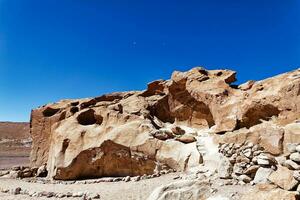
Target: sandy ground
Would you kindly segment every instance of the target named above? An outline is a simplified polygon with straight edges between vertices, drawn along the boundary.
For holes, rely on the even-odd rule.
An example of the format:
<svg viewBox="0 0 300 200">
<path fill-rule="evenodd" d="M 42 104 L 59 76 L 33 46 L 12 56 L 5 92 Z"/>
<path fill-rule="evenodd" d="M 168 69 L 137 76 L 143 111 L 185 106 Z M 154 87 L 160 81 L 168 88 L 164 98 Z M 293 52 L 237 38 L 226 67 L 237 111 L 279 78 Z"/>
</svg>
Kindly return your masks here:
<svg viewBox="0 0 300 200">
<path fill-rule="evenodd" d="M 142 180 L 135 182 L 134 181 L 126 182 L 121 181 L 119 182 L 104 182 L 88 184 L 54 184 L 30 183 L 23 180 L 13 179 L 8 179 L 0 178 L 0 188 L 11 189 L 18 187 L 22 187 L 22 190 L 27 190 L 33 192 L 43 192 L 43 191 L 59 193 L 63 193 L 65 194 L 69 192 L 73 193 L 82 192 L 96 193 L 100 194 L 102 200 L 146 200 L 155 188 L 176 181 L 173 177 L 177 177 L 178 173 L 171 173 L 158 177 L 150 179 Z M 218 180 L 212 186 L 212 199 L 233 200 L 239 200 L 243 194 L 248 192 L 254 187 L 249 185 L 220 185 Z M 41 197 L 31 197 L 27 195 L 13 195 L 5 193 L 0 193 L 0 199 L 7 200 L 32 200 L 57 199 L 53 197 L 51 198 Z M 63 199 L 83 199 L 82 197 L 78 198 L 70 198 L 60 198 Z"/>
<path fill-rule="evenodd" d="M 14 166 L 28 166 L 29 164 L 29 157 L 27 156 L 0 156 L 0 169 L 8 169 Z"/>
<path fill-rule="evenodd" d="M 167 174 L 160 177 L 149 179 L 143 180 L 136 182 L 132 181 L 128 182 L 104 182 L 92 184 L 73 184 L 69 185 L 59 184 L 52 184 L 30 183 L 21 180 L 9 179 L 0 179 L 0 188 L 11 189 L 18 187 L 32 191 L 40 192 L 44 191 L 65 193 L 70 192 L 74 193 L 77 192 L 89 192 L 96 193 L 100 194 L 102 200 L 145 200 L 156 187 L 166 184 L 174 180 L 172 179 L 177 175 L 175 173 Z M 27 195 L 11 195 L 0 192 L 0 199 L 10 200 L 45 199 L 56 199 L 54 198 L 44 198 L 30 197 Z M 81 197 L 76 199 L 82 199 Z"/>
</svg>

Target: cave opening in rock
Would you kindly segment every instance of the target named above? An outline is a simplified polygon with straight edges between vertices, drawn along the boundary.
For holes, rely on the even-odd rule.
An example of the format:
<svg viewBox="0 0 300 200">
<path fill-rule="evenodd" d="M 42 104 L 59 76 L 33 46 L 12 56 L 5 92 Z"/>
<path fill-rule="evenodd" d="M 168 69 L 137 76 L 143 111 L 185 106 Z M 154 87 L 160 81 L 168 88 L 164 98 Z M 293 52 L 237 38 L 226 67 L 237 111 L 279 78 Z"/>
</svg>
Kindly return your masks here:
<svg viewBox="0 0 300 200">
<path fill-rule="evenodd" d="M 42 112 L 44 117 L 50 117 L 56 114 L 60 109 L 59 108 L 55 109 L 55 108 L 48 107 Z"/>
<path fill-rule="evenodd" d="M 242 128 L 244 127 L 249 128 L 255 125 L 262 123 L 262 120 L 268 120 L 272 117 L 274 116 L 278 116 L 280 112 L 278 108 L 270 104 L 263 105 L 261 104 L 256 104 L 248 109 L 243 116 L 241 120 L 238 121 L 237 128 Z"/>
<path fill-rule="evenodd" d="M 79 124 L 84 125 L 88 125 L 97 124 L 101 125 L 103 121 L 103 117 L 100 115 L 95 114 L 95 111 L 93 109 L 89 109 L 89 110 L 82 112 L 77 116 L 77 120 Z"/>
</svg>

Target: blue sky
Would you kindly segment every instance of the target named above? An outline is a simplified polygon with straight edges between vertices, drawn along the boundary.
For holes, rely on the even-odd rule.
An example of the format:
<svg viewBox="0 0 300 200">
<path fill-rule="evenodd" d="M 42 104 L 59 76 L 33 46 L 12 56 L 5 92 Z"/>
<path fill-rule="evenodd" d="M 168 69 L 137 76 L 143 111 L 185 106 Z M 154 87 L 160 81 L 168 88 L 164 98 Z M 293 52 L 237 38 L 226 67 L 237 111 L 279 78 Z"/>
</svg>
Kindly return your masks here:
<svg viewBox="0 0 300 200">
<path fill-rule="evenodd" d="M 194 66 L 204 66 L 209 69 L 222 68 L 228 68 L 238 71 L 238 83 L 251 79 L 258 80 L 300 67 L 300 0 L 247 0 L 243 1 L 233 0 L 217 0 L 153 1 L 139 0 L 134 1 L 70 0 L 0 0 L 0 121 L 29 121 L 31 109 L 44 104 L 66 98 L 75 98 L 95 96 L 114 91 L 139 90 L 146 88 L 146 83 L 156 79 L 168 79 L 174 70 L 187 70 Z"/>
</svg>

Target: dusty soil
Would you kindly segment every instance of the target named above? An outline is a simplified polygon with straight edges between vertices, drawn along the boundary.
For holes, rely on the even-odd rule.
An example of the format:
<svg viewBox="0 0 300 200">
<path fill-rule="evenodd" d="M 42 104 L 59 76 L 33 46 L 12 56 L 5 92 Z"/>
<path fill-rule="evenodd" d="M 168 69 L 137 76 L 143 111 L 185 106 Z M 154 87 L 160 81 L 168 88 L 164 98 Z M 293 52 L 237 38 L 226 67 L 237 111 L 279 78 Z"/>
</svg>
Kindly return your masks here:
<svg viewBox="0 0 300 200">
<path fill-rule="evenodd" d="M 73 193 L 80 192 L 87 192 L 96 193 L 100 194 L 102 200 L 145 200 L 151 193 L 155 188 L 175 181 L 177 181 L 173 179 L 179 174 L 175 173 L 171 173 L 155 178 L 143 180 L 136 182 L 132 181 L 128 182 L 104 182 L 88 184 L 54 184 L 30 183 L 23 180 L 11 179 L 0 179 L 0 188 L 11 189 L 18 187 L 20 187 L 24 190 L 32 191 L 37 192 L 47 191 L 48 192 L 65 193 L 69 192 Z M 247 185 L 226 185 L 222 184 L 218 181 L 212 185 L 212 193 L 213 199 L 227 199 L 225 200 L 233 199 L 235 200 L 240 199 L 240 196 L 248 192 L 253 186 Z M 37 199 L 41 200 L 46 199 L 54 199 L 56 198 L 36 197 L 31 197 L 27 195 L 13 195 L 5 193 L 0 193 L 0 199 L 11 200 L 30 200 Z M 83 198 L 70 198 L 60 198 L 63 199 L 81 199 Z"/>
<path fill-rule="evenodd" d="M 18 187 L 20 187 L 25 190 L 31 191 L 42 192 L 42 191 L 66 193 L 69 192 L 75 193 L 76 192 L 86 192 L 99 193 L 101 197 L 101 200 L 142 200 L 146 199 L 155 188 L 161 185 L 171 182 L 176 175 L 175 173 L 171 173 L 160 177 L 149 179 L 143 180 L 136 182 L 132 181 L 128 182 L 107 182 L 88 184 L 73 184 L 69 185 L 59 184 L 52 184 L 30 183 L 22 180 L 10 179 L 0 179 L 0 188 L 11 189 Z M 35 199 L 38 197 L 30 197 L 27 195 L 11 195 L 0 192 L 0 199 L 8 199 L 6 200 L 14 199 L 14 200 L 18 199 L 23 200 L 31 199 Z M 46 199 L 56 199 L 54 198 L 43 198 Z M 81 198 L 72 198 L 75 199 L 83 199 Z M 39 197 L 38 199 L 44 199 Z M 71 197 L 66 199 L 72 199 Z"/>
<path fill-rule="evenodd" d="M 28 156 L 0 156 L 0 169 L 8 169 L 14 166 L 29 166 L 29 163 L 30 161 Z"/>
</svg>

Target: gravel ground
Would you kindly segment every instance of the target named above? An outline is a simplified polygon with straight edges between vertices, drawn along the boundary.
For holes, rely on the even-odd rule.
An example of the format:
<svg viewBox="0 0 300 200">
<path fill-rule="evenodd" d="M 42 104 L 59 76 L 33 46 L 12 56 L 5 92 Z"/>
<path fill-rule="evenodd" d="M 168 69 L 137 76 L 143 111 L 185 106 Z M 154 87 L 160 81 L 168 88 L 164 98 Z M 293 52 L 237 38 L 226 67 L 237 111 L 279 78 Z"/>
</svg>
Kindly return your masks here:
<svg viewBox="0 0 300 200">
<path fill-rule="evenodd" d="M 145 200 L 156 187 L 166 184 L 174 180 L 172 179 L 178 174 L 172 173 L 155 178 L 143 180 L 136 182 L 132 181 L 128 182 L 105 182 L 90 184 L 73 184 L 69 185 L 61 184 L 51 184 L 31 183 L 20 180 L 12 179 L 0 179 L 0 188 L 11 189 L 18 187 L 20 187 L 24 190 L 39 192 L 45 191 L 49 192 L 64 193 L 70 192 L 74 193 L 79 192 L 89 192 L 96 193 L 100 194 L 102 200 Z M 56 199 L 54 198 L 29 197 L 28 195 L 13 195 L 2 193 L 0 191 L 0 199 L 11 200 L 51 199 Z M 81 198 L 61 198 L 64 199 L 83 199 Z"/>
</svg>

